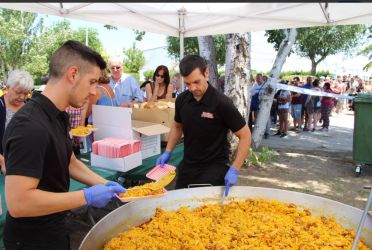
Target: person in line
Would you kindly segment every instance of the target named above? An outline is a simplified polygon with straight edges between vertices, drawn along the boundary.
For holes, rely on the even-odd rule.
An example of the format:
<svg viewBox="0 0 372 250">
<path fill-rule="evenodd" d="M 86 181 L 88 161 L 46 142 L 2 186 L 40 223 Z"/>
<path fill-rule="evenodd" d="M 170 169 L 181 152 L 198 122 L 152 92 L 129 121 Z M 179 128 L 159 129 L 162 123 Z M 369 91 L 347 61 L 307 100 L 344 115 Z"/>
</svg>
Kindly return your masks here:
<svg viewBox="0 0 372 250">
<path fill-rule="evenodd" d="M 302 108 L 301 93 L 293 92 L 292 93 L 292 98 L 291 103 L 293 122 L 293 130 L 298 133 L 301 132 L 302 127 L 302 123 L 301 114 Z M 292 82 L 292 85 L 296 87 L 299 87 L 299 82 L 298 80 L 294 78 Z"/>
<path fill-rule="evenodd" d="M 125 192 L 124 188 L 116 182 L 108 181 L 96 174 L 75 157 L 72 151 L 72 144 L 68 129 L 68 116 L 65 110 L 70 105 L 76 108 L 83 106 L 96 91 L 100 71 L 106 67 L 106 63 L 98 53 L 79 42 L 69 40 L 56 50 L 50 59 L 49 68 L 50 77 L 43 93 L 35 93 L 31 99 L 14 115 L 5 132 L 3 141 L 4 155 L 7 171 L 5 179 L 5 193 L 8 210 L 4 228 L 4 245 L 7 250 L 20 249 L 44 249 L 65 250 L 70 249 L 69 242 L 69 237 L 65 223 L 66 215 L 68 210 L 84 206 L 104 207 L 117 194 Z M 82 190 L 69 192 L 70 177 L 88 186 Z"/>
<path fill-rule="evenodd" d="M 278 108 L 279 118 L 279 122 L 280 126 L 278 132 L 274 135 L 280 135 L 281 139 L 282 138 L 287 136 L 288 126 L 288 115 L 292 98 L 291 96 L 291 92 L 287 90 L 279 90 L 279 92 L 277 96 Z M 282 83 L 284 84 L 288 84 L 288 82 L 286 81 Z"/>
<path fill-rule="evenodd" d="M 239 169 L 242 165 L 250 147 L 251 141 L 251 134 L 245 120 L 229 98 L 222 94 L 207 81 L 209 74 L 206 62 L 203 58 L 197 55 L 188 55 L 182 59 L 179 66 L 181 74 L 188 89 L 180 94 L 176 100 L 174 121 L 171 128 L 169 139 L 164 153 L 157 159 L 156 164 L 164 165 L 170 159 L 172 150 L 181 137 L 182 133 L 184 134 L 184 157 L 178 168 L 178 177 L 176 183 L 176 189 L 188 187 L 189 184 L 195 184 L 208 183 L 215 186 L 226 185 L 226 195 L 228 195 L 229 188 L 237 182 Z M 230 129 L 239 139 L 236 156 L 232 164 L 229 163 L 227 134 Z"/>
<path fill-rule="evenodd" d="M 76 108 L 72 106 L 67 107 L 65 111 L 69 116 L 69 128 L 72 129 L 76 128 L 79 126 L 85 126 L 85 123 L 88 106 L 88 103 L 85 103 L 82 107 Z M 80 153 L 80 149 L 81 137 L 73 136 L 72 141 L 72 145 L 73 151 L 76 156 L 81 154 Z"/>
<path fill-rule="evenodd" d="M 16 112 L 23 107 L 30 92 L 34 88 L 34 83 L 31 75 L 27 72 L 20 70 L 14 70 L 10 72 L 6 86 L 6 93 L 0 97 L 0 141 L 2 141 L 5 131 L 10 121 Z M 1 171 L 5 176 L 6 172 L 5 162 L 3 155 L 3 148 L 1 143 L 0 148 L 0 159 Z"/>
<path fill-rule="evenodd" d="M 320 96 L 312 95 L 308 95 L 308 97 L 305 103 L 306 109 L 309 116 L 307 127 L 308 127 L 310 131 L 315 132 L 316 130 L 317 124 L 320 118 L 321 114 L 321 98 Z M 313 90 L 316 91 L 321 91 L 320 87 L 320 83 L 318 79 L 313 80 Z"/>
<path fill-rule="evenodd" d="M 172 77 L 171 83 L 173 84 L 173 88 L 174 90 L 172 96 L 174 98 L 176 98 L 182 91 L 181 77 L 179 73 L 175 73 Z"/>
<path fill-rule="evenodd" d="M 303 123 L 304 124 L 303 131 L 309 131 L 309 128 L 307 127 L 309 118 L 309 115 L 306 108 L 305 103 L 308 97 L 308 95 L 307 94 L 303 94 L 301 95 L 302 101 L 302 106 L 301 123 Z M 312 89 L 312 84 L 313 80 L 312 76 L 308 76 L 306 79 L 306 84 L 302 86 L 303 88 L 308 89 Z"/>
<path fill-rule="evenodd" d="M 145 102 L 149 101 L 147 100 L 146 89 L 146 85 L 152 82 L 149 80 L 147 80 L 140 85 L 140 89 L 143 95 L 143 101 Z"/>
<path fill-rule="evenodd" d="M 116 101 L 118 106 L 125 107 L 131 107 L 135 103 L 139 103 L 143 102 L 143 94 L 140 88 L 137 80 L 132 76 L 128 74 L 123 74 L 123 64 L 119 57 L 111 57 L 108 62 L 109 66 L 109 69 L 111 73 L 110 80 L 110 87 L 114 90 Z"/>
<path fill-rule="evenodd" d="M 258 96 L 259 102 L 259 109 L 261 109 L 261 104 L 263 97 L 267 92 L 268 86 L 269 88 L 268 80 L 268 76 L 264 75 L 262 76 L 263 82 L 264 80 L 263 86 L 259 92 L 259 98 Z M 265 127 L 264 135 L 264 139 L 268 139 L 270 134 L 270 130 L 272 122 L 271 121 L 271 117 L 269 116 L 268 120 Z"/>
<path fill-rule="evenodd" d="M 168 99 L 168 100 L 172 98 L 172 94 L 174 89 L 172 84 L 170 84 L 170 80 L 169 71 L 167 67 L 163 65 L 159 65 L 156 69 L 153 75 L 152 82 L 148 83 L 145 88 L 147 101 L 152 102 L 162 99 Z"/>
<path fill-rule="evenodd" d="M 321 101 L 321 116 L 323 121 L 322 124 L 322 128 L 319 130 L 328 132 L 329 128 L 330 120 L 329 118 L 334 104 L 333 98 L 331 97 L 322 96 Z M 331 91 L 331 86 L 329 82 L 326 82 L 323 87 L 323 91 L 327 93 L 333 93 L 332 89 Z"/>
<path fill-rule="evenodd" d="M 251 133 L 253 130 L 253 125 L 254 125 L 258 114 L 259 108 L 260 99 L 259 98 L 262 89 L 263 89 L 265 82 L 262 74 L 260 73 L 259 72 L 256 76 L 256 83 L 252 86 L 250 90 L 251 100 L 250 110 L 248 123 Z"/>
</svg>

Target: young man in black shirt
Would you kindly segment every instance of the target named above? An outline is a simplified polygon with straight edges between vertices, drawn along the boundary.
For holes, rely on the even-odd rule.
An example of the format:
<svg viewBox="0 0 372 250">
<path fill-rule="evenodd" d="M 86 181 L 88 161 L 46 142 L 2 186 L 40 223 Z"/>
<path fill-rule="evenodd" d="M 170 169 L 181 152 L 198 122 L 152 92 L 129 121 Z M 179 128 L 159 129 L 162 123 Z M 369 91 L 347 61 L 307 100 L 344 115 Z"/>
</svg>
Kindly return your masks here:
<svg viewBox="0 0 372 250">
<path fill-rule="evenodd" d="M 45 89 L 41 94 L 36 94 L 14 115 L 5 132 L 3 144 L 7 173 L 5 180 L 5 193 L 8 210 L 4 230 L 4 243 L 6 249 L 61 249 L 65 250 L 69 249 L 69 237 L 65 227 L 65 217 L 68 210 L 86 205 L 91 205 L 97 207 L 104 207 L 113 197 L 117 193 L 125 192 L 124 188 L 115 182 L 107 181 L 92 171 L 76 158 L 72 151 L 72 143 L 69 136 L 68 121 L 68 115 L 64 110 L 70 105 L 74 107 L 80 107 L 89 100 L 90 95 L 95 95 L 98 79 L 106 64 L 100 55 L 96 52 L 76 41 L 67 41 L 52 56 L 49 67 L 50 77 Z M 91 187 L 79 191 L 69 192 L 70 177 Z"/>
<path fill-rule="evenodd" d="M 184 158 L 178 169 L 178 176 L 176 184 L 176 188 L 184 188 L 191 184 L 196 184 L 207 183 L 217 186 L 226 185 L 228 195 L 228 189 L 237 182 L 238 172 L 246 157 L 251 143 L 251 135 L 245 120 L 233 104 L 231 100 L 217 90 L 207 81 L 209 73 L 205 60 L 201 57 L 196 55 L 190 55 L 183 58 L 180 63 L 180 72 L 188 89 L 179 95 L 176 100 L 176 107 L 174 120 L 165 152 L 157 159 L 157 164 L 164 165 L 169 159 L 172 151 L 183 133 L 184 135 Z M 231 165 L 229 164 L 227 134 L 229 129 L 239 138 L 239 142 L 235 159 Z"/>
</svg>

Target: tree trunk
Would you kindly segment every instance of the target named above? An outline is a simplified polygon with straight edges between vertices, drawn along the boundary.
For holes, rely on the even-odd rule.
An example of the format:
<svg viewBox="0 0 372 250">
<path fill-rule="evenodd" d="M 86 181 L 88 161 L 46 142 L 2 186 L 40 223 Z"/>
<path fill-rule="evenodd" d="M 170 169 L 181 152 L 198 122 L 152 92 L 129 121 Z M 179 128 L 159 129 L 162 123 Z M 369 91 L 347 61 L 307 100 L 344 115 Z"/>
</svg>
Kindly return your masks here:
<svg viewBox="0 0 372 250">
<path fill-rule="evenodd" d="M 211 84 L 220 91 L 222 89 L 221 88 L 218 83 L 218 75 L 216 57 L 216 52 L 213 37 L 211 36 L 202 36 L 198 37 L 199 50 L 200 56 L 202 56 L 207 62 L 209 70 L 209 83 Z"/>
<path fill-rule="evenodd" d="M 247 33 L 240 33 L 238 34 L 230 34 L 226 35 L 226 57 L 225 80 L 225 85 L 224 92 L 232 101 L 235 106 L 246 120 L 248 119 L 248 111 L 247 107 L 250 103 L 249 90 L 252 85 L 250 81 L 250 69 L 248 66 L 251 58 L 250 54 L 249 45 L 250 41 L 248 39 Z M 239 142 L 237 137 L 230 131 L 228 134 L 228 141 L 230 146 L 229 157 L 232 160 Z"/>
<path fill-rule="evenodd" d="M 316 72 L 317 65 L 318 63 L 314 61 L 316 60 L 311 59 L 311 75 L 315 76 Z"/>
<path fill-rule="evenodd" d="M 256 149 L 261 143 L 263 137 L 267 122 L 270 117 L 270 112 L 274 96 L 276 92 L 275 84 L 279 78 L 281 70 L 292 47 L 296 39 L 297 35 L 297 29 L 293 28 L 286 32 L 286 36 L 281 43 L 278 50 L 278 53 L 275 60 L 267 83 L 268 87 L 266 88 L 261 100 L 260 105 L 260 109 L 258 113 L 252 135 L 253 144 Z"/>
</svg>

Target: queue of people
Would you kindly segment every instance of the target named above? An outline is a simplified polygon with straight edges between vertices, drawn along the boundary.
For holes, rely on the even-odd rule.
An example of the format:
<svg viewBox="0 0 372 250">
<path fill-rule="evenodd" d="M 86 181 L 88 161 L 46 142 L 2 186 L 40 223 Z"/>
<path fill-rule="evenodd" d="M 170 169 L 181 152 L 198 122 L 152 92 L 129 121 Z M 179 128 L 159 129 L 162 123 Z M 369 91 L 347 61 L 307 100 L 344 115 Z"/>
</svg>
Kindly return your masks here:
<svg viewBox="0 0 372 250">
<path fill-rule="evenodd" d="M 282 137 L 286 137 L 289 129 L 298 133 L 303 132 L 328 131 L 330 124 L 330 117 L 334 111 L 337 114 L 347 109 L 352 110 L 352 101 L 345 101 L 345 99 L 324 96 L 310 95 L 297 92 L 291 92 L 284 90 L 278 90 L 274 97 L 273 103 L 270 114 L 270 118 L 265 130 L 264 138 L 268 138 L 269 132 L 269 128 L 276 123 L 279 116 L 279 127 L 275 135 Z M 328 77 L 320 77 L 316 80 L 311 76 L 306 77 L 306 81 L 303 83 L 299 77 L 295 77 L 290 81 L 281 80 L 280 83 L 322 92 L 354 96 L 359 93 L 372 93 L 372 81 L 367 85 L 362 79 L 357 76 L 351 77 L 352 76 L 339 76 L 332 80 Z M 251 89 L 251 110 L 249 120 L 249 125 L 251 129 L 254 124 L 255 119 L 260 106 L 260 97 L 266 88 L 263 74 L 256 74 L 256 82 Z M 292 119 L 293 127 L 288 129 L 289 121 L 290 116 Z M 321 123 L 321 127 L 318 129 L 319 123 Z"/>
</svg>

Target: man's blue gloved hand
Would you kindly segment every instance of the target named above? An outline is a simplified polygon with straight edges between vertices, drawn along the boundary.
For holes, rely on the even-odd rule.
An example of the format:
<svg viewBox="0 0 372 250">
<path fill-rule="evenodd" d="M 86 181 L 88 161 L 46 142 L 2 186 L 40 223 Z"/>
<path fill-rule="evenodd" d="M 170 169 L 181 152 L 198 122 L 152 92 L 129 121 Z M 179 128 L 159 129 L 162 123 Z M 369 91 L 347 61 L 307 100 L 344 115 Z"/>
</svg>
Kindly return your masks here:
<svg viewBox="0 0 372 250">
<path fill-rule="evenodd" d="M 100 208 L 105 207 L 109 201 L 113 198 L 115 194 L 119 194 L 124 192 L 127 190 L 117 183 L 117 186 L 116 184 L 112 185 L 111 184 L 107 185 L 98 184 L 88 188 L 83 189 L 86 201 L 87 201 L 87 206 L 91 205 L 95 207 Z"/>
<path fill-rule="evenodd" d="M 226 187 L 225 192 L 225 196 L 228 196 L 229 191 L 230 187 L 236 184 L 238 179 L 238 171 L 235 167 L 231 166 L 230 167 L 226 174 L 224 179 L 225 181 L 225 185 Z"/>
<path fill-rule="evenodd" d="M 107 181 L 105 184 L 105 186 L 115 186 L 122 187 L 119 183 L 112 181 Z"/>
<path fill-rule="evenodd" d="M 169 160 L 171 156 L 171 152 L 167 151 L 166 151 L 157 159 L 156 164 L 156 165 L 160 164 L 160 167 L 163 167 L 165 163 L 167 163 Z"/>
</svg>

